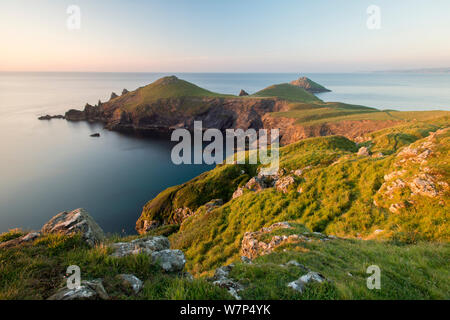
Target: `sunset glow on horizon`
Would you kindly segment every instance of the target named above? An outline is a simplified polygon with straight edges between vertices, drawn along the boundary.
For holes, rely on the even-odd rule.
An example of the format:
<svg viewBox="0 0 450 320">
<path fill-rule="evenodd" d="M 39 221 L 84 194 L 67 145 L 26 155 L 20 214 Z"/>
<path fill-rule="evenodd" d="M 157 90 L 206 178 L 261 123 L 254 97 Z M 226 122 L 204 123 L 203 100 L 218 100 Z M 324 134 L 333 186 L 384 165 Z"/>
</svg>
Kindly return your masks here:
<svg viewBox="0 0 450 320">
<path fill-rule="evenodd" d="M 445 40 L 450 30 L 450 21 L 448 17 L 450 1 L 434 1 L 432 6 L 426 1 L 336 1 L 330 4 L 324 1 L 245 1 L 153 1 L 63 1 L 37 0 L 32 2 L 21 0 L 3 0 L 0 5 L 0 24 L 3 44 L 0 62 L 0 71 L 93 71 L 116 72 L 341 72 L 443 67 L 450 67 L 450 42 Z M 369 30 L 366 24 L 368 17 L 367 8 L 374 3 L 381 9 L 381 29 Z M 81 11 L 80 30 L 68 30 L 67 25 L 69 5 L 77 5 Z"/>
</svg>

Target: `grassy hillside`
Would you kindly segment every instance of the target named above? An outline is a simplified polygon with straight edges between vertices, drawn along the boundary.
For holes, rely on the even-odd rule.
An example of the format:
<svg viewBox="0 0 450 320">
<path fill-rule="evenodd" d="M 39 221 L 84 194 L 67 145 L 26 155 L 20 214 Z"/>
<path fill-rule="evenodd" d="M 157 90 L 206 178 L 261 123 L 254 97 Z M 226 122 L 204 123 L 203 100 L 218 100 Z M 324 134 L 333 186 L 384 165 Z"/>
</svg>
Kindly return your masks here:
<svg viewBox="0 0 450 320">
<path fill-rule="evenodd" d="M 250 96 L 257 97 L 276 97 L 282 99 L 291 101 L 308 102 L 320 102 L 321 100 L 311 93 L 302 88 L 286 83 L 282 83 L 284 84 L 279 84 L 270 86 L 262 90 L 257 92 Z"/>
<path fill-rule="evenodd" d="M 160 79 L 146 86 L 139 88 L 135 91 L 129 92 L 119 97 L 112 99 L 109 103 L 119 104 L 124 110 L 131 111 L 139 107 L 151 104 L 159 100 L 164 99 L 195 98 L 227 97 L 229 95 L 224 95 L 212 92 L 197 86 L 197 85 L 191 83 L 173 76 L 169 76 Z"/>
<path fill-rule="evenodd" d="M 152 262 L 150 257 L 145 254 L 123 257 L 119 259 L 109 256 L 112 250 L 105 246 L 89 247 L 80 236 L 67 237 L 53 234 L 41 237 L 33 242 L 16 247 L 0 249 L 0 300 L 9 299 L 31 299 L 38 300 L 47 298 L 66 283 L 64 277 L 68 265 L 78 265 L 82 271 L 81 275 L 83 280 L 102 278 L 105 288 L 112 299 L 230 299 L 231 297 L 225 290 L 212 285 L 204 280 L 190 280 L 177 274 L 164 273 Z M 120 286 L 116 276 L 121 273 L 134 274 L 144 282 L 144 286 L 141 292 L 137 295 L 132 294 L 132 291 Z M 5 238 L 17 237 L 19 230 L 0 235 L 0 242 L 6 241 Z M 108 242 L 131 239 L 113 238 Z"/>
<path fill-rule="evenodd" d="M 440 196 L 431 198 L 417 194 L 410 199 L 411 192 L 401 193 L 403 199 L 388 199 L 386 204 L 380 201 L 380 189 L 385 181 L 384 176 L 395 170 L 394 163 L 398 160 L 397 156 L 401 148 L 414 142 L 424 143 L 429 133 L 449 125 L 448 117 L 430 122 L 415 122 L 373 133 L 364 144 L 372 150 L 374 156 L 358 156 L 355 151 L 360 147 L 346 138 L 333 136 L 308 139 L 281 148 L 281 167 L 288 171 L 309 167 L 295 182 L 287 194 L 269 188 L 258 192 L 245 192 L 243 196 L 229 201 L 219 208 L 208 212 L 201 206 L 195 215 L 184 221 L 179 231 L 170 238 L 174 246 L 185 251 L 189 259 L 188 266 L 195 274 L 209 271 L 220 265 L 230 262 L 237 258 L 243 234 L 280 221 L 295 221 L 303 224 L 311 230 L 334 234 L 339 236 L 350 237 L 393 239 L 407 243 L 415 243 L 422 240 L 435 241 L 446 241 L 450 239 L 448 222 L 450 217 L 447 209 L 449 205 L 448 190 Z M 427 166 L 440 181 L 448 181 L 446 160 L 448 156 L 449 145 L 446 131 L 438 136 L 434 142 L 433 152 Z M 394 213 L 389 210 L 392 201 L 411 201 L 418 206 L 408 204 Z M 405 177 L 406 182 L 414 178 L 417 170 L 411 167 L 410 178 Z M 220 185 L 221 181 L 216 179 L 215 184 Z"/>
<path fill-rule="evenodd" d="M 404 245 L 388 242 L 341 239 L 323 242 L 319 238 L 310 242 L 288 243 L 277 248 L 275 253 L 258 257 L 250 264 L 237 262 L 236 266 L 231 272 L 230 276 L 244 285 L 244 290 L 240 293 L 243 299 L 450 299 L 450 275 L 450 246 L 447 244 L 423 243 L 412 245 Z M 305 269 L 292 265 L 284 265 L 290 261 L 295 261 L 309 269 L 322 274 L 330 282 L 310 285 L 302 295 L 287 287 L 288 283 L 297 279 L 305 273 Z M 366 280 L 369 275 L 366 271 L 369 265 L 376 265 L 380 267 L 381 273 L 381 290 L 369 290 L 366 285 Z"/>
<path fill-rule="evenodd" d="M 386 121 L 384 120 L 399 121 L 419 120 L 424 121 L 448 115 L 450 115 L 449 111 L 433 111 L 403 112 L 392 110 L 387 110 L 381 111 L 377 109 L 363 106 L 334 102 L 315 102 L 311 103 L 292 103 L 288 111 L 271 113 L 271 116 L 276 118 L 280 117 L 291 118 L 295 119 L 295 123 L 299 125 L 308 126 L 315 125 L 327 122 L 354 121 L 367 120 Z"/>
</svg>

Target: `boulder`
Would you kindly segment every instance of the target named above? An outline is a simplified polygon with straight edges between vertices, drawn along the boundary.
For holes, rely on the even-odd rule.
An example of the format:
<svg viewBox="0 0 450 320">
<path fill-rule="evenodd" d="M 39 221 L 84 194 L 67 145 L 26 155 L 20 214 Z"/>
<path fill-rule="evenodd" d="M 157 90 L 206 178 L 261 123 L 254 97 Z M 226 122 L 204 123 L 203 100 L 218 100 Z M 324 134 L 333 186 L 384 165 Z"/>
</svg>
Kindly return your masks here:
<svg viewBox="0 0 450 320">
<path fill-rule="evenodd" d="M 131 274 L 121 274 L 118 276 L 122 281 L 122 283 L 124 286 L 132 288 L 135 294 L 139 293 L 143 286 L 143 282 L 138 278 L 135 276 Z"/>
<path fill-rule="evenodd" d="M 295 181 L 293 177 L 291 176 L 284 176 L 276 181 L 275 186 L 276 189 L 281 192 L 286 193 L 288 192 L 289 188 Z"/>
<path fill-rule="evenodd" d="M 213 277 L 207 280 L 210 281 L 215 285 L 225 289 L 237 300 L 241 300 L 241 298 L 238 294 L 239 291 L 243 290 L 243 286 L 240 283 L 229 277 L 229 274 L 234 267 L 234 263 L 229 265 L 223 266 L 216 269 Z"/>
<path fill-rule="evenodd" d="M 92 246 L 99 243 L 104 240 L 105 236 L 103 231 L 85 209 L 80 208 L 69 212 L 62 212 L 55 216 L 41 228 L 41 233 L 44 234 L 54 233 L 68 235 L 80 234 L 87 243 Z"/>
<path fill-rule="evenodd" d="M 126 94 L 130 92 L 128 90 L 124 88 L 122 92 L 122 95 L 125 95 Z"/>
<path fill-rule="evenodd" d="M 437 190 L 435 185 L 433 176 L 423 173 L 416 177 L 414 178 L 412 182 L 408 183 L 411 190 L 414 194 L 418 194 L 423 196 L 434 197 L 438 196 L 439 194 Z"/>
<path fill-rule="evenodd" d="M 59 290 L 53 295 L 46 300 L 108 300 L 109 296 L 103 286 L 101 278 L 96 280 L 86 281 L 82 281 L 80 287 L 72 289 L 66 287 Z"/>
<path fill-rule="evenodd" d="M 183 271 L 186 261 L 184 254 L 181 250 L 173 250 L 167 249 L 160 251 L 156 251 L 151 254 L 151 256 L 157 264 L 159 264 L 164 271 L 169 272 L 174 272 Z"/>
<path fill-rule="evenodd" d="M 314 282 L 321 283 L 327 281 L 324 276 L 319 273 L 315 272 L 308 272 L 307 274 L 302 276 L 298 280 L 290 282 L 287 286 L 298 292 L 303 293 L 307 284 L 310 283 Z"/>
<path fill-rule="evenodd" d="M 359 149 L 357 153 L 357 156 L 368 156 L 370 155 L 369 150 L 367 147 L 363 147 L 359 148 Z"/>
<path fill-rule="evenodd" d="M 100 137 L 100 133 L 93 133 L 95 134 L 91 134 L 90 137 Z"/>
<path fill-rule="evenodd" d="M 124 242 L 114 243 L 109 246 L 115 251 L 110 256 L 117 257 L 122 257 L 130 255 L 134 255 L 142 253 L 149 254 L 149 255 L 156 251 L 166 250 L 170 248 L 170 242 L 166 237 L 162 236 L 152 236 L 141 239 L 137 239 L 129 242 Z"/>
<path fill-rule="evenodd" d="M 196 212 L 187 207 L 182 207 L 184 208 L 179 208 L 175 209 L 169 221 L 169 223 L 174 224 L 180 224 L 186 219 L 195 213 Z"/>
<path fill-rule="evenodd" d="M 117 98 L 119 96 L 114 92 L 112 92 L 110 98 L 110 100 Z"/>
</svg>

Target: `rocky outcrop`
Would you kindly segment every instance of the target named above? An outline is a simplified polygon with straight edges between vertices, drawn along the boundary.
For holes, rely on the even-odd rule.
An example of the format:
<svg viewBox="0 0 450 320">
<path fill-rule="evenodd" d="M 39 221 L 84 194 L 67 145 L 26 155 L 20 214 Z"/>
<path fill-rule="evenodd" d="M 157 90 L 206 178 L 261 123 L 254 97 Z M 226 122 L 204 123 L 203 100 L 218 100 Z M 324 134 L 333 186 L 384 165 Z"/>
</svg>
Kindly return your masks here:
<svg viewBox="0 0 450 320">
<path fill-rule="evenodd" d="M 91 134 L 90 137 L 100 137 L 100 133 L 93 133 L 95 134 Z"/>
<path fill-rule="evenodd" d="M 160 265 L 163 270 L 167 272 L 174 272 L 183 271 L 186 261 L 184 254 L 181 250 L 175 250 L 165 249 L 167 250 L 156 251 L 151 254 L 152 259 L 159 265 Z"/>
<path fill-rule="evenodd" d="M 236 281 L 229 276 L 230 273 L 234 267 L 234 263 L 226 266 L 221 267 L 215 270 L 215 275 L 207 280 L 211 282 L 215 285 L 225 289 L 237 300 L 242 300 L 238 293 L 244 289 L 242 285 L 237 281 Z"/>
<path fill-rule="evenodd" d="M 301 276 L 298 280 L 288 283 L 288 285 L 287 286 L 298 292 L 303 293 L 305 289 L 308 284 L 316 282 L 317 283 L 322 283 L 327 281 L 327 280 L 324 276 L 317 272 L 309 272 L 305 275 Z"/>
<path fill-rule="evenodd" d="M 114 92 L 112 92 L 110 98 L 110 100 L 112 100 L 118 97 L 118 95 Z"/>
<path fill-rule="evenodd" d="M 116 257 L 122 257 L 130 255 L 136 255 L 141 253 L 150 254 L 156 251 L 160 251 L 170 249 L 170 242 L 166 237 L 162 236 L 151 236 L 140 239 L 133 240 L 129 242 L 120 242 L 111 244 L 110 247 L 114 250 L 111 256 Z"/>
<path fill-rule="evenodd" d="M 275 186 L 276 190 L 281 191 L 279 192 L 287 193 L 289 190 L 290 186 L 294 184 L 295 181 L 293 177 L 289 175 L 281 178 L 276 181 Z"/>
<path fill-rule="evenodd" d="M 179 250 L 170 250 L 170 243 L 166 237 L 162 236 L 150 236 L 140 239 L 133 240 L 129 242 L 124 242 L 114 243 L 109 246 L 113 249 L 111 256 L 116 257 L 121 257 L 140 254 L 145 254 L 151 257 L 153 261 L 161 267 L 165 272 L 175 272 L 182 271 L 186 262 L 185 257 L 183 252 Z"/>
<path fill-rule="evenodd" d="M 121 274 L 117 276 L 121 279 L 122 283 L 123 286 L 131 288 L 135 294 L 139 293 L 143 286 L 143 282 L 133 274 Z"/>
<path fill-rule="evenodd" d="M 357 153 L 357 156 L 370 156 L 369 149 L 366 147 L 360 147 Z"/>
<path fill-rule="evenodd" d="M 31 232 L 20 237 L 3 242 L 0 243 L 0 249 L 14 247 L 22 244 L 31 242 L 35 240 L 40 237 L 41 233 L 39 232 Z"/>
<path fill-rule="evenodd" d="M 440 151 L 438 151 L 438 144 L 435 139 L 445 136 L 449 129 L 442 129 L 430 134 L 429 136 L 417 142 L 403 148 L 397 155 L 393 166 L 397 169 L 383 176 L 385 181 L 377 192 L 374 204 L 379 207 L 384 207 L 393 213 L 398 213 L 402 210 L 415 203 L 415 197 L 419 196 L 434 199 L 442 199 L 449 190 L 449 186 L 443 174 L 427 165 L 430 158 L 440 156 Z"/>
<path fill-rule="evenodd" d="M 184 207 L 182 208 L 178 208 L 174 210 L 174 212 L 169 220 L 169 223 L 172 224 L 180 224 L 186 219 L 196 213 L 188 207 Z"/>
<path fill-rule="evenodd" d="M 38 117 L 38 120 L 43 120 L 60 119 L 65 119 L 65 116 L 61 115 L 44 115 L 46 116 L 42 116 Z"/>
<path fill-rule="evenodd" d="M 58 233 L 56 234 L 71 235 L 80 234 L 89 245 L 93 246 L 103 241 L 105 237 L 103 231 L 86 210 L 81 208 L 68 212 L 62 212 L 55 216 L 41 228 L 41 234 Z"/>
<path fill-rule="evenodd" d="M 239 94 L 239 96 L 248 96 L 249 94 L 244 90 L 242 88 Z"/>
<path fill-rule="evenodd" d="M 287 222 L 279 222 L 255 232 L 246 232 L 243 237 L 241 244 L 240 255 L 252 260 L 262 255 L 270 254 L 278 247 L 287 243 L 294 243 L 306 241 L 309 242 L 317 239 L 321 241 L 327 241 L 337 239 L 337 237 L 329 236 L 316 232 L 310 233 L 306 232 L 294 234 L 276 235 L 270 237 L 266 240 L 262 240 L 263 238 L 267 238 L 267 235 L 278 229 L 292 229 L 292 226 Z"/>
<path fill-rule="evenodd" d="M 243 195 L 245 190 L 254 192 L 258 192 L 263 190 L 269 188 L 275 187 L 276 190 L 285 193 L 289 191 L 291 185 L 295 184 L 295 178 L 291 175 L 286 175 L 286 170 L 281 167 L 276 174 L 272 175 L 265 175 L 262 173 L 260 173 L 256 176 L 250 179 L 244 186 L 238 187 L 232 195 L 232 199 L 238 198 Z"/>
<path fill-rule="evenodd" d="M 278 236 L 273 237 L 269 242 L 260 241 L 259 238 L 261 235 L 269 233 L 276 229 L 283 228 L 291 228 L 288 222 L 279 222 L 255 232 L 246 232 L 241 243 L 240 255 L 252 259 L 253 259 L 259 256 L 271 253 L 274 249 L 276 247 L 282 243 L 282 242 L 288 240 L 282 237 Z"/>
<path fill-rule="evenodd" d="M 122 92 L 122 95 L 125 95 L 126 94 L 130 92 L 128 90 L 124 88 Z"/>
<path fill-rule="evenodd" d="M 104 287 L 101 279 L 95 279 L 97 280 L 82 281 L 80 286 L 77 288 L 70 289 L 66 287 L 59 290 L 53 295 L 46 300 L 108 300 L 109 297 Z"/>
</svg>

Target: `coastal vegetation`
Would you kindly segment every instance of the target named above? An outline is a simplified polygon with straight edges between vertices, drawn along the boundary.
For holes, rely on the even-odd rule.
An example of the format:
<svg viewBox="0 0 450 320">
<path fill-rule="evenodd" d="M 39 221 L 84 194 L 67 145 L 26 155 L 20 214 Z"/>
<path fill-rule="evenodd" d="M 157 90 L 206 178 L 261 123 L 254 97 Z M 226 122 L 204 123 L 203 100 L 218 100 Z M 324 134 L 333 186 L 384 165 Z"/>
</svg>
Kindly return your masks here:
<svg viewBox="0 0 450 320">
<path fill-rule="evenodd" d="M 190 129 L 194 119 L 204 120 L 204 128 L 281 128 L 285 144 L 280 149 L 280 170 L 272 176 L 262 175 L 263 164 L 220 164 L 186 183 L 166 189 L 145 205 L 136 225 L 139 236 L 104 235 L 98 225 L 82 209 L 62 213 L 53 219 L 37 233 L 16 229 L 0 235 L 0 299 L 44 299 L 56 297 L 63 289 L 67 267 L 74 264 L 80 267 L 83 279 L 94 281 L 100 280 L 110 299 L 442 299 L 449 299 L 450 224 L 449 181 L 450 113 L 445 111 L 402 112 L 320 100 L 311 93 L 325 88 L 302 78 L 298 82 L 271 86 L 252 95 L 234 96 L 215 93 L 174 77 L 166 77 L 144 87 L 112 97 L 110 101 L 86 107 L 84 111 L 70 111 L 64 116 L 68 120 L 100 120 L 112 129 L 148 129 L 167 130 L 181 127 Z M 382 290 L 368 290 L 367 285 L 367 267 L 377 265 L 381 270 Z M 131 275 L 143 280 L 142 288 L 134 294 L 121 280 Z M 97 233 L 97 239 L 88 238 Z M 73 224 L 81 229 L 72 230 Z"/>
</svg>

